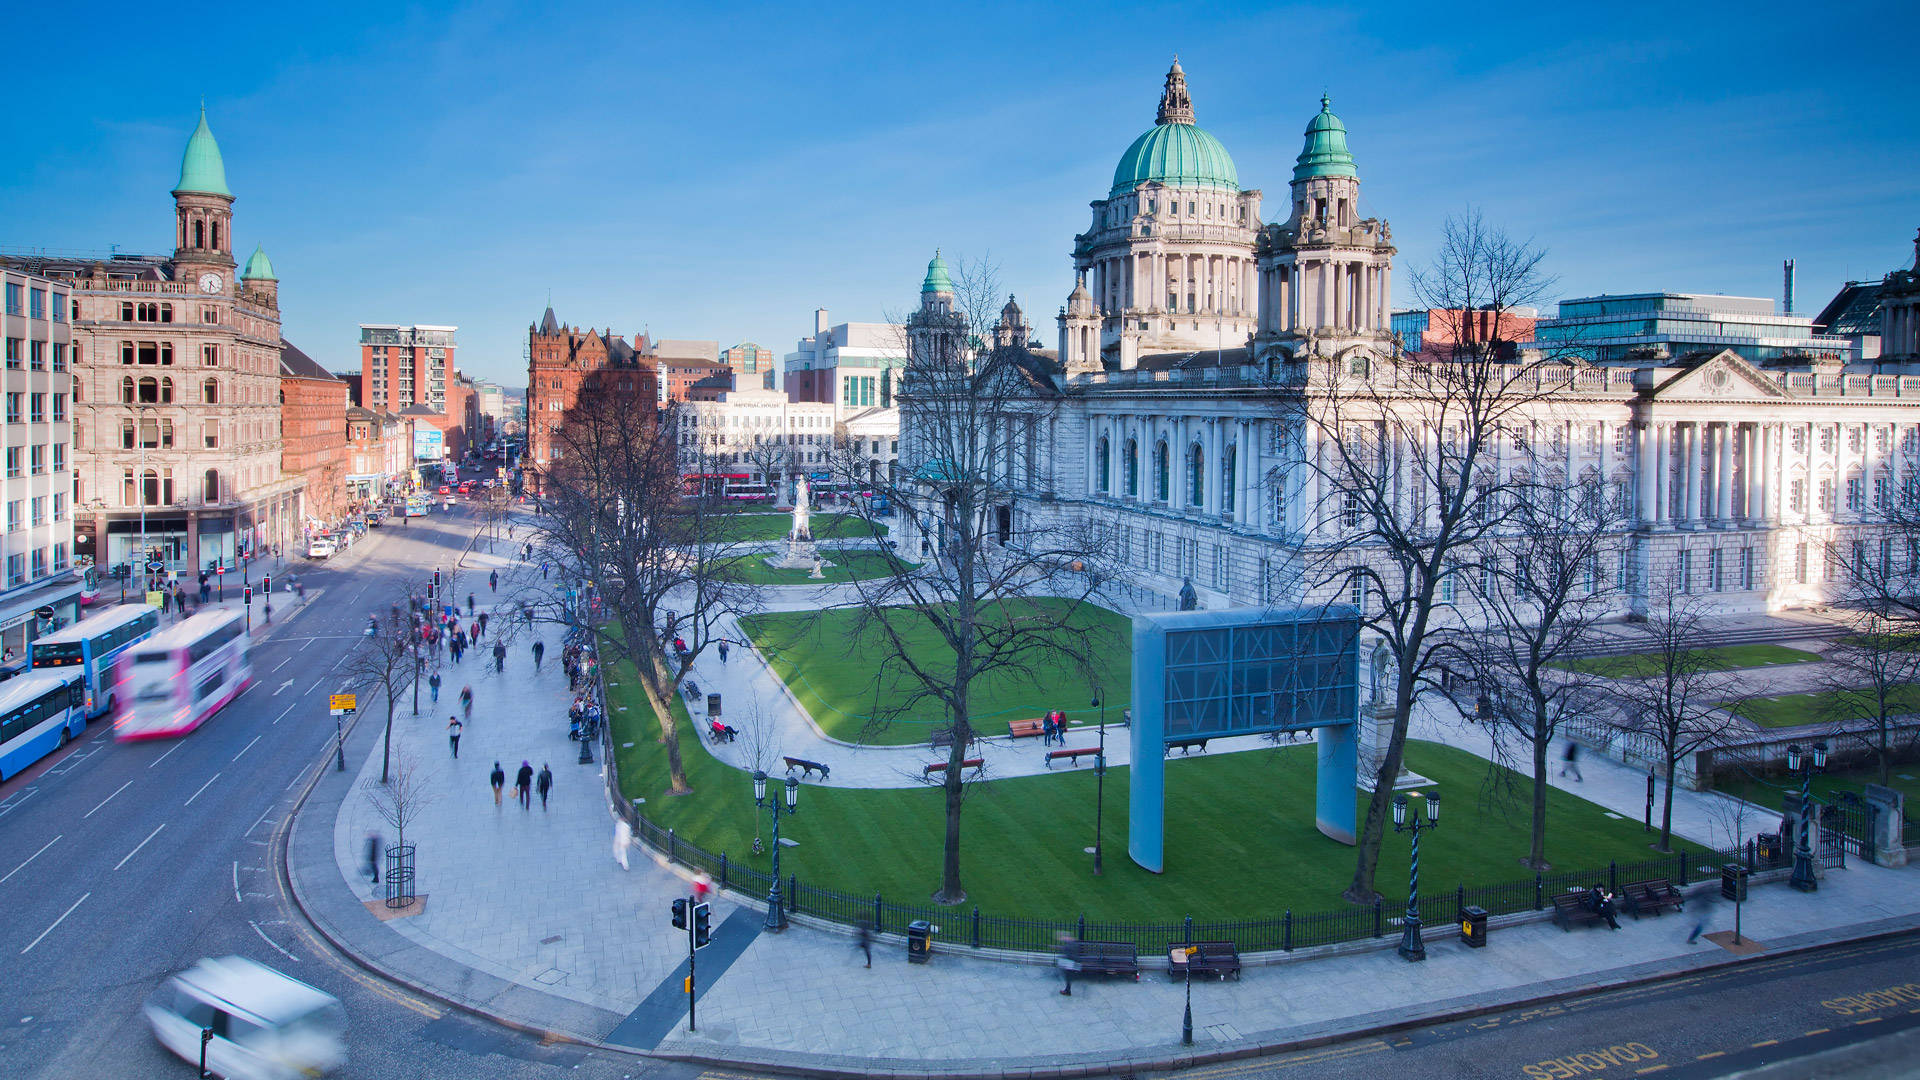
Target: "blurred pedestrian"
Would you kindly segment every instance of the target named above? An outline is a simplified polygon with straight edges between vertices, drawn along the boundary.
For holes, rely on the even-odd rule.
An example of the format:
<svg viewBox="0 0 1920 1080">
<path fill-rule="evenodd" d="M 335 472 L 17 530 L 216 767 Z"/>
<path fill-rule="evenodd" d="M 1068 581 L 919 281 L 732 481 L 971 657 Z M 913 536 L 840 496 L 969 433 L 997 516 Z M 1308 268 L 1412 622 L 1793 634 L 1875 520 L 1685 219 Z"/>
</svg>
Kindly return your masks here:
<svg viewBox="0 0 1920 1080">
<path fill-rule="evenodd" d="M 498 579 L 498 575 L 497 571 L 490 571 L 488 581 L 489 579 L 490 590 L 497 592 Z"/>
<path fill-rule="evenodd" d="M 1569 739 L 1563 752 L 1563 766 L 1558 775 L 1563 778 L 1567 777 L 1570 771 L 1575 782 L 1582 782 L 1583 780 L 1577 761 L 1579 750 L 1579 744 Z"/>
<path fill-rule="evenodd" d="M 457 760 L 458 756 L 458 748 L 463 726 L 457 717 L 450 715 L 447 728 L 452 757 Z"/>
<path fill-rule="evenodd" d="M 475 594 L 469 593 L 467 600 L 467 605 L 470 617 L 474 614 L 475 608 Z"/>
<path fill-rule="evenodd" d="M 502 805 L 502 797 L 506 776 L 501 764 L 496 760 L 490 775 L 490 783 L 497 809 Z"/>
<path fill-rule="evenodd" d="M 504 661 L 506 654 L 506 647 L 503 642 L 496 640 L 492 651 L 495 662 L 497 674 L 504 671 Z"/>
<path fill-rule="evenodd" d="M 441 675 L 436 671 L 429 675 L 427 682 L 430 690 L 430 702 L 437 704 L 438 698 L 442 683 Z"/>
<path fill-rule="evenodd" d="M 1709 890 L 1691 897 L 1688 902 L 1694 905 L 1694 924 L 1686 940 L 1688 944 L 1694 944 L 1705 930 L 1712 916 L 1714 900 L 1719 896 L 1718 890 Z"/>
<path fill-rule="evenodd" d="M 532 654 L 537 673 L 540 669 L 544 652 L 544 643 L 540 641 L 535 641 L 532 645 Z"/>
<path fill-rule="evenodd" d="M 171 612 L 172 605 L 172 593 L 162 588 L 161 591 L 160 606 L 163 616 Z"/>
<path fill-rule="evenodd" d="M 478 634 L 484 635 L 488 627 L 489 617 L 489 613 L 479 613 L 477 620 L 478 630 Z"/>
<path fill-rule="evenodd" d="M 378 858 L 381 841 L 380 835 L 375 831 L 370 831 L 366 834 L 365 851 L 365 858 L 362 871 L 369 873 L 373 884 L 377 885 L 380 881 Z"/>
<path fill-rule="evenodd" d="M 548 562 L 544 561 L 541 564 L 542 580 L 547 580 L 549 575 L 550 567 Z"/>
<path fill-rule="evenodd" d="M 870 923 L 863 918 L 857 926 L 855 947 L 862 951 L 865 958 L 865 968 L 871 968 L 872 953 L 871 955 L 872 935 Z"/>
<path fill-rule="evenodd" d="M 553 780 L 553 775 L 548 764 L 544 762 L 538 775 L 536 784 L 544 812 L 547 808 L 547 803 Z"/>
<path fill-rule="evenodd" d="M 523 759 L 522 764 L 517 771 L 515 779 L 515 796 L 524 810 L 530 810 L 530 804 L 533 770 L 529 761 Z"/>
<path fill-rule="evenodd" d="M 632 842 L 632 828 L 625 818 L 621 817 L 617 820 L 613 848 L 614 857 L 624 870 L 629 870 L 628 851 Z"/>
<path fill-rule="evenodd" d="M 473 695 L 470 685 L 463 685 L 459 697 L 464 718 L 470 721 L 473 701 Z"/>
<path fill-rule="evenodd" d="M 723 664 L 728 660 L 729 646 L 727 642 L 723 640 L 717 643 L 717 651 L 720 660 Z"/>
</svg>

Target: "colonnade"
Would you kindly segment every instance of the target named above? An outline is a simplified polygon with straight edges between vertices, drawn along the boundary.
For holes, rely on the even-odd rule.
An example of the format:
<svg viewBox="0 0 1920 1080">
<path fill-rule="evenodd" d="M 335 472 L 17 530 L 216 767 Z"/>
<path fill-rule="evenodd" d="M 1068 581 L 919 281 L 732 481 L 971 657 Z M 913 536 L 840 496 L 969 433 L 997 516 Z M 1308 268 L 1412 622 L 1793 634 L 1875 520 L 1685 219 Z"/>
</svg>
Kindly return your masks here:
<svg viewBox="0 0 1920 1080">
<path fill-rule="evenodd" d="M 1092 418 L 1087 460 L 1086 490 L 1098 495 L 1185 510 L 1240 523 L 1258 523 L 1262 493 L 1259 478 L 1263 475 L 1262 420 L 1140 414 L 1116 414 Z M 1168 491 L 1164 503 L 1157 497 L 1155 448 L 1163 441 L 1167 445 Z M 1200 504 L 1193 504 L 1188 452 L 1196 443 L 1202 448 Z M 1131 496 L 1126 489 L 1126 449 L 1129 441 L 1137 447 L 1138 488 Z M 1099 485 L 1100 438 L 1107 439 L 1105 461 L 1109 483 L 1104 492 Z M 1232 457 L 1232 476 L 1226 475 L 1223 463 Z"/>
<path fill-rule="evenodd" d="M 1266 332 L 1285 332 L 1304 326 L 1355 331 L 1385 330 L 1390 324 L 1391 266 L 1366 259 L 1304 259 L 1297 262 L 1279 262 L 1263 269 L 1259 298 L 1259 328 Z"/>
<path fill-rule="evenodd" d="M 1639 426 L 1637 517 L 1642 527 L 1721 528 L 1763 524 L 1778 519 L 1781 442 L 1781 425 L 1732 421 L 1654 421 Z"/>
<path fill-rule="evenodd" d="M 1251 298 L 1257 293 L 1257 274 L 1253 260 L 1242 255 L 1140 251 L 1096 259 L 1092 263 L 1093 289 L 1105 313 L 1151 310 L 1192 314 L 1245 316 L 1251 314 Z"/>
</svg>

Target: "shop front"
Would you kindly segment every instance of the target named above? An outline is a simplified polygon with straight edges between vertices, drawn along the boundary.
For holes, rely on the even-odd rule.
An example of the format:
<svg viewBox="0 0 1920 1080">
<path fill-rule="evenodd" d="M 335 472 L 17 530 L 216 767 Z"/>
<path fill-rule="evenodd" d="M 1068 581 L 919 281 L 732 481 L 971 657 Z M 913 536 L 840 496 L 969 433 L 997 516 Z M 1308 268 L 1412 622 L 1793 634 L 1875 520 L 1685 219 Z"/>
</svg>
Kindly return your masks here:
<svg viewBox="0 0 1920 1080">
<path fill-rule="evenodd" d="M 81 573 L 68 572 L 33 585 L 11 590 L 0 597 L 0 678 L 23 671 L 28 643 L 71 623 L 80 617 L 81 596 L 84 586 Z"/>
</svg>

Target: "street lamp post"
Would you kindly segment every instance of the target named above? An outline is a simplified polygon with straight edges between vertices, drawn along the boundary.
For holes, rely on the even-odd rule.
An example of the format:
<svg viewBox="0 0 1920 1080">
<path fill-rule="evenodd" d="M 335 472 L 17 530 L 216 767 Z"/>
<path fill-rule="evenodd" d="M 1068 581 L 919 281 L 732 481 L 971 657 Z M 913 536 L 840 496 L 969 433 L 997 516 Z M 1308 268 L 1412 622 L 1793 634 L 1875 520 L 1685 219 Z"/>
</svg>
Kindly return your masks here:
<svg viewBox="0 0 1920 1080">
<path fill-rule="evenodd" d="M 1104 753 L 1104 703 L 1102 698 L 1097 695 L 1091 701 L 1091 705 L 1100 709 L 1099 730 L 1099 748 L 1097 752 L 1095 769 L 1096 777 L 1096 830 L 1093 857 L 1093 873 L 1097 876 L 1102 875 L 1102 859 L 1103 847 L 1102 838 L 1104 775 L 1106 768 Z"/>
<path fill-rule="evenodd" d="M 1406 831 L 1411 832 L 1411 855 L 1409 896 L 1403 924 L 1403 936 L 1397 952 L 1408 961 L 1423 961 L 1426 957 L 1421 931 L 1421 922 L 1419 910 L 1419 839 L 1421 830 L 1437 828 L 1440 796 L 1437 791 L 1425 797 L 1426 813 L 1424 821 L 1417 810 L 1410 814 L 1408 810 L 1409 797 L 1406 793 L 1396 794 L 1393 805 L 1394 829 L 1396 833 Z"/>
<path fill-rule="evenodd" d="M 1812 835 L 1812 801 L 1810 791 L 1811 776 L 1815 771 L 1825 769 L 1828 747 L 1824 739 L 1812 743 L 1811 753 L 1804 753 L 1799 744 L 1790 744 L 1788 751 L 1788 768 L 1790 772 L 1799 772 L 1803 779 L 1799 812 L 1798 834 L 1790 883 L 1794 889 L 1805 892 L 1818 891 L 1818 881 L 1815 875 Z"/>
<path fill-rule="evenodd" d="M 770 806 L 772 822 L 772 843 L 771 886 L 768 896 L 768 907 L 764 926 L 768 932 L 778 932 L 786 929 L 787 923 L 782 897 L 782 885 L 779 866 L 780 849 L 779 828 L 782 810 L 778 797 L 770 801 L 766 795 L 768 776 L 764 770 L 756 770 L 753 775 L 755 807 Z M 785 814 L 797 813 L 799 781 L 790 775 L 785 781 Z"/>
</svg>

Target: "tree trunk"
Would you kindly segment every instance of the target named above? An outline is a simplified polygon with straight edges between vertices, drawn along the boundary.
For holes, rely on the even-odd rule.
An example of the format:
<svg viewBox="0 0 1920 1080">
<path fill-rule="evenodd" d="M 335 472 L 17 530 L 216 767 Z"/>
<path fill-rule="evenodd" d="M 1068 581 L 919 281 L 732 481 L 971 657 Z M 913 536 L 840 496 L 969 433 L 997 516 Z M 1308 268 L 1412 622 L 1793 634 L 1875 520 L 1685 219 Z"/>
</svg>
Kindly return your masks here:
<svg viewBox="0 0 1920 1080">
<path fill-rule="evenodd" d="M 952 727 L 954 737 L 949 749 L 948 767 L 943 785 L 945 815 L 943 845 L 942 887 L 932 898 L 938 903 L 951 905 L 964 902 L 966 895 L 961 883 L 960 856 L 961 819 L 963 799 L 962 764 L 966 756 L 970 727 L 964 720 L 956 719 Z"/>
<path fill-rule="evenodd" d="M 389 783 L 389 768 L 391 744 L 392 723 L 394 706 L 391 694 L 389 692 L 386 705 L 387 713 L 386 722 L 383 739 L 383 750 L 381 784 Z"/>
<path fill-rule="evenodd" d="M 1374 884 L 1375 872 L 1386 826 L 1387 809 L 1393 796 L 1395 782 L 1402 765 L 1405 739 L 1412 702 L 1410 680 L 1403 678 L 1397 694 L 1398 700 L 1392 734 L 1378 771 L 1373 795 L 1369 801 L 1359 840 L 1355 874 L 1349 886 L 1341 895 L 1355 905 L 1372 905 L 1378 897 Z"/>
<path fill-rule="evenodd" d="M 1527 865 L 1538 872 L 1550 869 L 1544 850 L 1546 833 L 1548 780 L 1546 776 L 1550 738 L 1538 737 L 1545 722 L 1536 715 L 1535 737 L 1532 741 L 1533 759 L 1532 818 L 1530 849 Z"/>
<path fill-rule="evenodd" d="M 1671 825 L 1674 785 L 1674 779 L 1676 774 L 1677 756 L 1667 755 L 1665 766 L 1665 790 L 1663 802 L 1662 825 L 1658 850 L 1664 853 L 1671 851 Z"/>
<path fill-rule="evenodd" d="M 671 680 L 665 680 L 668 688 L 666 694 L 656 690 L 654 683 L 660 678 L 658 668 L 655 664 L 656 679 L 641 679 L 642 689 L 655 713 L 661 730 L 660 742 L 665 749 L 670 777 L 669 795 L 689 795 L 693 790 L 688 782 L 677 736 L 677 723 L 672 713 Z M 636 661 L 636 670 L 643 666 Z"/>
</svg>

